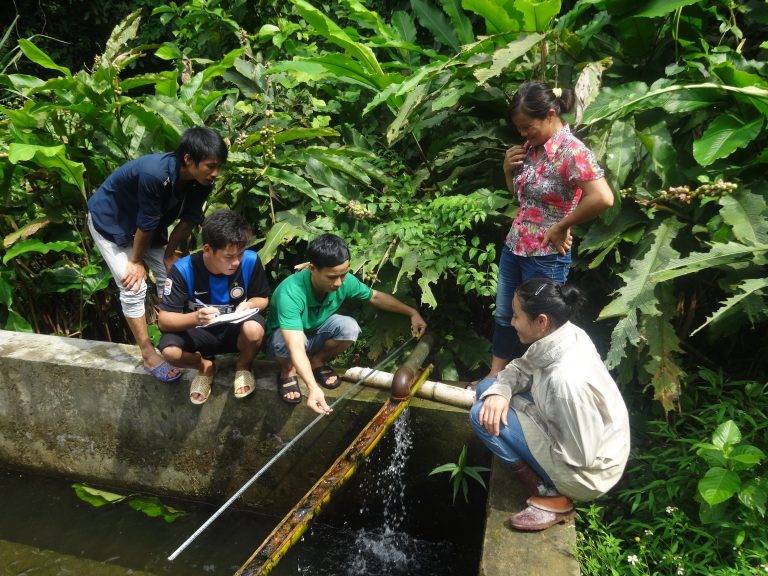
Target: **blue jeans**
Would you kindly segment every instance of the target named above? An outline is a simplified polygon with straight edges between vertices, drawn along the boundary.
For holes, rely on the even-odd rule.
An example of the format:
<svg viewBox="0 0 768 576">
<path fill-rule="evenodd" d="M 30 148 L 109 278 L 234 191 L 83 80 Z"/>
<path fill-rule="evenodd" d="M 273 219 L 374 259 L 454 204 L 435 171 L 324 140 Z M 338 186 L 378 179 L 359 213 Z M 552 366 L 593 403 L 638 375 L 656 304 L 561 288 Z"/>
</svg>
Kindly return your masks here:
<svg viewBox="0 0 768 576">
<path fill-rule="evenodd" d="M 564 256 L 557 254 L 542 256 L 516 256 L 505 244 L 500 257 L 497 287 L 495 315 L 495 328 L 493 338 L 493 355 L 499 358 L 511 359 L 520 355 L 518 351 L 522 348 L 515 330 L 511 327 L 512 311 L 512 301 L 517 287 L 527 280 L 534 278 L 547 278 L 560 283 L 566 283 L 571 263 L 571 251 Z"/>
<path fill-rule="evenodd" d="M 491 451 L 502 460 L 511 464 L 522 459 L 531 466 L 547 486 L 553 486 L 551 479 L 535 459 L 529 449 L 518 418 L 516 412 L 510 408 L 507 415 L 507 425 L 501 427 L 499 436 L 492 436 L 479 422 L 479 413 L 483 404 L 483 400 L 477 400 L 470 410 L 470 421 L 473 428 L 480 439 Z M 483 378 L 476 387 L 476 393 L 478 398 L 495 382 L 496 378 Z M 528 392 L 521 395 L 532 401 L 532 398 Z"/>
<path fill-rule="evenodd" d="M 342 315 L 334 314 L 325 321 L 320 327 L 313 331 L 304 331 L 305 349 L 308 357 L 313 355 L 320 351 L 327 340 L 354 341 L 358 339 L 361 330 L 355 319 Z M 270 336 L 266 348 L 267 354 L 272 357 L 282 357 L 286 358 L 290 356 L 281 331 L 278 327 Z"/>
</svg>

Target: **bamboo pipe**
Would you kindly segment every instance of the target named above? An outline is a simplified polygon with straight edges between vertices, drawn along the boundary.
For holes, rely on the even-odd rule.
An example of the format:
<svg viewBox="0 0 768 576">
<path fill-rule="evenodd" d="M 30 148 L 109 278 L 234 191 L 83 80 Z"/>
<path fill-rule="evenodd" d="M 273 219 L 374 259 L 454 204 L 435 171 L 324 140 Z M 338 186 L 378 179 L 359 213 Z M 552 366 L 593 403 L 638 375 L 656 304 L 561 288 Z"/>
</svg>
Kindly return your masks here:
<svg viewBox="0 0 768 576">
<path fill-rule="evenodd" d="M 416 396 L 461 408 L 469 409 L 475 401 L 475 395 L 474 391 L 444 383 L 429 380 L 424 382 L 416 392 Z M 364 382 L 365 385 L 388 390 L 392 385 L 393 377 L 392 373 L 377 370 L 370 373 Z M 350 367 L 341 378 L 348 381 L 358 381 L 361 375 L 370 372 L 370 368 L 360 367 Z"/>
<path fill-rule="evenodd" d="M 415 375 L 421 367 L 434 344 L 434 338 L 431 333 L 425 333 L 417 343 L 410 355 L 394 374 L 391 387 L 391 398 L 397 400 L 403 400 L 411 395 L 410 387 Z"/>
<path fill-rule="evenodd" d="M 267 576 L 292 546 L 299 540 L 311 521 L 330 500 L 331 494 L 353 475 L 359 465 L 372 451 L 389 427 L 409 404 L 412 396 L 402 401 L 389 399 L 348 448 L 338 457 L 336 461 L 284 518 L 234 576 Z M 417 374 L 411 388 L 415 393 L 429 375 L 432 367 L 428 366 Z"/>
</svg>

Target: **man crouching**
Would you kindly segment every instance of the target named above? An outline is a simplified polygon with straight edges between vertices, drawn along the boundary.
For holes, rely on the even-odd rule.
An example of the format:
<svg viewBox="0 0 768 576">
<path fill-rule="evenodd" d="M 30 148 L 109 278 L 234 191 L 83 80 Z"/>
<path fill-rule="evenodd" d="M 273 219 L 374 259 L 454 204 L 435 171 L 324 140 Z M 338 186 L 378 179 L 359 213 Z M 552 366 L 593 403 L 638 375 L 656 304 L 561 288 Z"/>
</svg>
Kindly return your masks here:
<svg viewBox="0 0 768 576">
<path fill-rule="evenodd" d="M 270 291 L 265 272 L 256 252 L 244 249 L 252 236 L 252 229 L 242 216 L 230 210 L 219 210 L 204 220 L 202 231 L 203 250 L 183 258 L 174 264 L 165 283 L 158 321 L 162 335 L 159 345 L 163 357 L 174 366 L 199 370 L 190 387 L 190 401 L 195 404 L 203 404 L 208 398 L 215 373 L 215 354 L 240 352 L 235 364 L 234 396 L 241 399 L 255 390 L 255 381 L 251 371 L 251 365 L 262 344 L 266 320 L 257 312 L 265 310 L 269 302 Z M 223 322 L 221 315 L 234 312 L 243 313 L 253 309 L 254 314 L 244 319 L 239 317 Z"/>
</svg>

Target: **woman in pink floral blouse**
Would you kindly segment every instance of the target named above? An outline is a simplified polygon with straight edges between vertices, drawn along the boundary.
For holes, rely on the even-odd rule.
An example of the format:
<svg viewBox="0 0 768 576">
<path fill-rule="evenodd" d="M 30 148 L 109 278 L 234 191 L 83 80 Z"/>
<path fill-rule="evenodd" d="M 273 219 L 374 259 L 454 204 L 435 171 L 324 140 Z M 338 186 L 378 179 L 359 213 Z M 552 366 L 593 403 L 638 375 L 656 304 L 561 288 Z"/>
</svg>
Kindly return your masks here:
<svg viewBox="0 0 768 576">
<path fill-rule="evenodd" d="M 571 264 L 571 227 L 591 220 L 613 205 L 614 196 L 592 152 L 572 134 L 561 116 L 573 108 L 576 96 L 572 90 L 551 88 L 544 82 L 524 82 L 513 97 L 507 116 L 524 140 L 524 144 L 510 147 L 505 153 L 503 168 L 507 186 L 519 198 L 519 210 L 506 237 L 499 265 L 492 364 L 488 376 L 495 377 L 512 359 L 521 355 L 524 349 L 511 325 L 513 296 L 517 287 L 529 278 L 544 277 L 565 284 Z"/>
</svg>

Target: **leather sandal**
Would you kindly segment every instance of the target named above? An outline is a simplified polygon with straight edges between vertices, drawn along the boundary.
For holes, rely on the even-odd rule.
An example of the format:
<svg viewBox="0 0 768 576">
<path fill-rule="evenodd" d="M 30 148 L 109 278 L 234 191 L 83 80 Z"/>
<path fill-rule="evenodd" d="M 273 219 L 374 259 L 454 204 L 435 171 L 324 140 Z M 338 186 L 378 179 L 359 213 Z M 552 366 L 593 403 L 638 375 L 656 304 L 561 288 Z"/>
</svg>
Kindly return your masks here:
<svg viewBox="0 0 768 576">
<path fill-rule="evenodd" d="M 278 372 L 276 380 L 277 384 L 277 394 L 282 401 L 291 404 L 299 404 L 302 400 L 302 395 L 301 390 L 298 384 L 298 378 L 294 375 L 285 377 L 281 377 Z M 294 398 L 290 398 L 286 395 L 292 392 L 299 393 L 299 396 Z"/>
<path fill-rule="evenodd" d="M 322 365 L 315 368 L 312 371 L 316 381 L 319 385 L 327 389 L 334 389 L 339 387 L 341 383 L 341 379 L 333 369 L 326 365 Z"/>
</svg>

